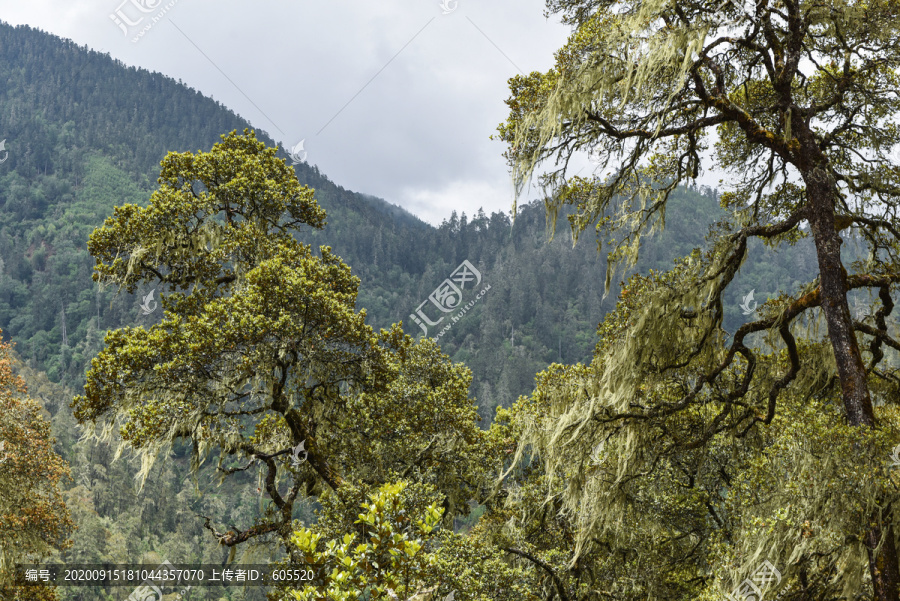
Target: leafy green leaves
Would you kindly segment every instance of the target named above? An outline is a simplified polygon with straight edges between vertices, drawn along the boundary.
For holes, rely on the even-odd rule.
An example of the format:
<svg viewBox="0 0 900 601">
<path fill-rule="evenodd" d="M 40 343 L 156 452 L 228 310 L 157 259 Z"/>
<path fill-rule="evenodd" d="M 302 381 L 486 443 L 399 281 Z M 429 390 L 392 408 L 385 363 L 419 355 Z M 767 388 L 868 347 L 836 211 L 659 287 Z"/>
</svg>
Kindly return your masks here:
<svg viewBox="0 0 900 601">
<path fill-rule="evenodd" d="M 439 508 L 439 500 L 434 500 L 422 510 L 420 519 L 417 509 L 428 496 L 434 496 L 426 486 L 410 489 L 405 481 L 383 485 L 360 504 L 363 510 L 355 521 L 361 534 L 347 532 L 341 539 L 333 539 L 322 545 L 322 535 L 308 528 L 300 528 L 293 534 L 291 541 L 303 558 L 321 574 L 320 581 L 290 593 L 298 601 L 355 600 L 364 596 L 383 600 L 389 596 L 405 598 L 426 587 L 427 568 L 435 563 L 434 551 L 427 551 L 426 546 L 442 519 L 444 510 Z"/>
</svg>

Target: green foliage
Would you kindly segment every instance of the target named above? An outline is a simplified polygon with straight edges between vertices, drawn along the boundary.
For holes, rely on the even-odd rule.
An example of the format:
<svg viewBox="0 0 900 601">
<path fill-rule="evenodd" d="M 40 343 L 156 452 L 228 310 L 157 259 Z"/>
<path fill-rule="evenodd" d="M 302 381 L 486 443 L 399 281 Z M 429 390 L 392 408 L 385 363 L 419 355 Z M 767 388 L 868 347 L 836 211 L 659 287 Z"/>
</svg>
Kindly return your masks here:
<svg viewBox="0 0 900 601">
<path fill-rule="evenodd" d="M 896 492 L 883 466 L 889 445 L 878 430 L 895 428 L 891 415 L 875 410 L 872 399 L 893 404 L 899 390 L 894 293 L 900 280 L 896 210 L 900 196 L 900 175 L 893 152 L 900 144 L 896 2 L 756 2 L 742 10 L 738 3 L 548 0 L 547 7 L 575 28 L 551 71 L 511 79 L 510 115 L 499 129 L 517 185 L 524 186 L 539 165 L 556 162 L 540 181 L 550 190 L 546 211 L 553 222 L 562 207 L 573 206 L 569 221 L 575 239 L 591 225 L 610 246 L 607 289 L 616 263 L 635 264 L 649 234 L 662 228 L 677 186 L 699 177 L 709 134 L 716 129 L 715 157 L 719 166 L 738 173 L 738 182 L 720 198 L 722 212 L 708 217 L 709 245 L 688 254 L 669 271 L 636 276 L 624 287 L 620 303 L 600 327 L 601 340 L 591 365 L 553 366 L 539 377 L 535 393 L 518 408 L 519 445 L 510 474 L 539 459 L 536 477 L 549 504 L 572 525 L 571 542 L 552 546 L 568 558 L 566 586 L 575 597 L 584 583 L 619 598 L 714 599 L 713 578 L 727 572 L 732 583 L 765 558 L 781 565 L 799 598 L 844 599 L 868 589 L 880 601 L 900 595 L 900 561 L 896 547 Z M 784 250 L 813 241 L 816 264 L 807 277 L 765 283 L 766 304 L 746 306 L 733 334 L 725 328 L 727 299 L 752 299 L 748 285 L 737 295 L 736 277 L 751 254 Z M 573 155 L 586 150 L 600 159 L 600 172 L 586 178 L 566 172 Z M 622 557 L 619 565 L 582 565 L 598 548 Z M 860 244 L 844 267 L 843 236 Z M 822 536 L 800 536 L 798 520 Z M 780 429 L 781 418 L 812 427 Z M 847 481 L 840 493 L 833 490 L 844 473 Z M 783 473 L 791 486 L 771 482 Z M 711 560 L 727 556 L 727 568 Z M 797 410 L 812 405 L 815 415 Z"/>
<path fill-rule="evenodd" d="M 300 187 L 291 170 L 251 134 L 240 137 L 233 133 L 209 153 L 171 154 L 163 164 L 159 188 L 147 209 L 131 205 L 116 208 L 116 214 L 91 235 L 89 248 L 97 258 L 96 279 L 133 290 L 143 281 L 156 280 L 170 289 L 159 297 L 164 309 L 163 321 L 149 328 L 127 328 L 108 333 L 107 346 L 94 361 L 83 396 L 75 398 L 76 418 L 93 425 L 107 419 L 106 435 L 120 418 L 122 439 L 143 452 L 145 479 L 157 453 L 178 438 L 189 437 L 194 441 L 196 466 L 211 448 L 262 459 L 274 478 L 277 445 L 305 441 L 314 471 L 333 487 L 341 480 L 319 450 L 313 431 L 330 404 L 339 403 L 342 385 L 378 389 L 383 355 L 362 313 L 353 311 L 358 279 L 325 247 L 318 258 L 287 233 L 305 224 L 322 228 L 324 216 L 308 189 Z M 299 490 L 299 484 L 288 498 L 291 505 Z"/>
<path fill-rule="evenodd" d="M 864 535 L 870 523 L 873 499 L 883 499 L 886 505 L 875 512 L 888 521 L 897 498 L 898 471 L 888 463 L 891 449 L 900 434 L 896 406 L 879 408 L 880 431 L 849 427 L 842 416 L 839 391 L 825 388 L 811 396 L 789 393 L 780 397 L 776 418 L 749 431 L 722 431 L 694 448 L 684 442 L 701 433 L 726 404 L 713 398 L 689 411 L 666 412 L 676 398 L 651 381 L 629 405 L 642 419 L 624 420 L 601 391 L 602 354 L 591 366 L 555 366 L 540 375 L 535 393 L 518 401 L 511 410 L 499 412 L 491 433 L 519 441 L 518 454 L 494 505 L 478 525 L 491 531 L 496 546 L 529 555 L 538 575 L 546 574 L 544 597 L 588 598 L 594 589 L 622 599 L 720 599 L 768 559 L 784 576 L 777 590 L 789 598 L 853 599 L 870 586 Z M 818 349 L 804 345 L 801 354 L 812 369 L 829 350 L 820 343 Z M 783 366 L 789 361 L 785 354 L 761 356 L 760 362 Z"/>
<path fill-rule="evenodd" d="M 138 452 L 143 464 L 138 476 L 143 487 L 159 454 L 168 454 L 180 440 L 190 442 L 193 472 L 211 455 L 218 455 L 217 471 L 223 481 L 245 472 L 259 474 L 258 492 L 271 501 L 249 527 L 219 532 L 208 515 L 204 525 L 233 555 L 240 544 L 277 537 L 287 546 L 293 525 L 294 509 L 306 495 L 320 496 L 328 490 L 345 502 L 353 481 L 372 486 L 404 478 L 442 494 L 442 515 L 448 523 L 473 497 L 482 496 L 499 471 L 485 432 L 476 426 L 477 410 L 466 394 L 472 377 L 465 367 L 452 364 L 431 340 L 414 341 L 395 326 L 376 335 L 355 308 L 359 279 L 325 246 L 317 256 L 293 237 L 303 224 L 321 228 L 325 217 L 308 188 L 300 186 L 290 168 L 251 133 L 231 133 L 207 153 L 171 153 L 163 163 L 159 189 L 146 208 L 125 204 L 90 236 L 89 249 L 97 258 L 95 278 L 131 291 L 147 280 L 167 289 L 160 296 L 162 320 L 148 328 L 129 327 L 107 333 L 105 347 L 92 362 L 84 394 L 74 399 L 75 418 L 104 441 L 120 435 L 120 454 L 126 446 Z M 297 455 L 301 443 L 306 447 L 302 460 Z M 278 489 L 287 480 L 287 494 Z"/>
<path fill-rule="evenodd" d="M 341 459 L 345 474 L 355 481 L 384 482 L 406 479 L 435 486 L 443 495 L 447 519 L 468 508 L 469 500 L 482 494 L 500 470 L 485 432 L 478 428 L 477 408 L 467 395 L 471 376 L 467 367 L 451 362 L 431 340 L 426 340 L 413 344 L 408 338 L 393 356 L 388 357 L 391 371 L 397 375 L 382 394 L 363 393 L 348 400 L 347 410 L 323 443 Z"/>
<path fill-rule="evenodd" d="M 494 544 L 491 528 L 480 524 L 467 534 L 458 534 L 439 528 L 442 513 L 440 496 L 431 485 L 399 482 L 372 490 L 367 486 L 345 488 L 341 497 L 331 494 L 323 496 L 320 518 L 315 526 L 298 530 L 292 539 L 294 557 L 316 568 L 321 577 L 301 590 L 289 591 L 288 599 L 308 600 L 319 599 L 436 599 L 452 597 L 461 601 L 484 600 L 510 601 L 525 598 L 536 598 L 533 592 L 538 581 L 527 567 L 519 566 Z M 361 514 L 354 508 L 362 506 Z"/>
<path fill-rule="evenodd" d="M 298 601 L 309 601 L 404 598 L 422 590 L 428 584 L 425 580 L 428 567 L 436 562 L 433 551 L 429 552 L 426 547 L 433 538 L 443 513 L 437 499 L 420 512 L 414 512 L 415 502 L 410 496 L 429 496 L 427 488 L 409 489 L 406 482 L 401 481 L 394 484 L 385 484 L 369 497 L 369 501 L 361 504 L 363 511 L 355 521 L 361 536 L 351 530 L 336 540 L 322 541 L 324 535 L 307 528 L 298 529 L 290 540 L 306 563 L 312 566 L 322 575 L 321 580 L 290 593 Z"/>
</svg>

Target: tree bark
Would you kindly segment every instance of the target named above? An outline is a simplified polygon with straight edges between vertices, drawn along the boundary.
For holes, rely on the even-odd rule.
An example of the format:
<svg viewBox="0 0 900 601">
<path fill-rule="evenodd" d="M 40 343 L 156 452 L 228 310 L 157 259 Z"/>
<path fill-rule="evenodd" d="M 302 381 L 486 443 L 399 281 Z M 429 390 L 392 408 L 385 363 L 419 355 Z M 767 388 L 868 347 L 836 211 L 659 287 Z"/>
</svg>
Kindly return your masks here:
<svg viewBox="0 0 900 601">
<path fill-rule="evenodd" d="M 852 319 L 847 300 L 847 275 L 840 258 L 841 239 L 835 228 L 835 183 L 824 167 L 824 157 L 809 134 L 804 141 L 804 154 L 818 158 L 810 168 L 801 170 L 806 186 L 808 217 L 815 243 L 819 268 L 821 304 L 827 325 L 828 334 L 835 356 L 845 411 L 849 423 L 853 426 L 875 428 L 875 417 L 867 382 L 866 371 L 852 324 Z M 900 595 L 900 570 L 892 525 L 888 514 L 883 517 L 877 509 L 870 519 L 870 527 L 863 538 L 867 550 L 875 601 L 898 601 Z"/>
<path fill-rule="evenodd" d="M 842 264 L 840 254 L 841 238 L 835 229 L 834 196 L 834 184 L 823 168 L 817 167 L 804 177 L 807 186 L 808 216 L 815 243 L 819 268 L 821 304 L 825 316 L 829 338 L 834 351 L 847 419 L 852 425 L 874 427 L 874 412 L 868 389 L 866 372 L 852 324 L 852 319 L 846 296 L 847 292 L 846 271 Z"/>
</svg>

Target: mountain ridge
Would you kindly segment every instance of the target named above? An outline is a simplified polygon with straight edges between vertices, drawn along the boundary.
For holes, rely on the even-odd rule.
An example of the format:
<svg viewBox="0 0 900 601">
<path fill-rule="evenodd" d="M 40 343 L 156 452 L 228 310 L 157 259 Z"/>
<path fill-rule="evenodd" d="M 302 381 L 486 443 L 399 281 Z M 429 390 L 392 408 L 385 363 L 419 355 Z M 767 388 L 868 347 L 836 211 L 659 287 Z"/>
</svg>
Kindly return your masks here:
<svg viewBox="0 0 900 601">
<path fill-rule="evenodd" d="M 7 137 L 8 160 L 0 166 L 0 325 L 31 366 L 77 389 L 107 330 L 130 325 L 149 325 L 154 317 L 140 315 L 140 300 L 151 288 L 130 295 L 98 290 L 91 280 L 93 260 L 86 251 L 86 238 L 119 204 L 146 204 L 158 174 L 159 162 L 167 152 L 209 149 L 225 133 L 251 126 L 227 107 L 166 76 L 129 66 L 106 55 L 30 27 L 0 24 L 0 138 Z M 598 323 L 615 304 L 615 291 L 604 297 L 605 257 L 586 241 L 573 248 L 562 218 L 554 240 L 548 239 L 543 201 L 521 202 L 514 228 L 509 213 L 450 214 L 437 228 L 381 198 L 344 189 L 314 166 L 302 162 L 294 167 L 299 182 L 315 189 L 315 198 L 328 213 L 326 229 L 297 233 L 303 243 L 331 246 L 362 280 L 357 305 L 367 310 L 369 323 L 379 329 L 402 320 L 407 334 L 420 335 L 421 314 L 446 326 L 457 314 L 428 300 L 434 290 L 467 260 L 492 288 L 439 338 L 443 349 L 456 361 L 465 361 L 474 374 L 471 389 L 488 421 L 497 406 L 506 406 L 532 389 L 535 374 L 553 362 L 590 361 Z M 673 196 L 666 232 L 645 244 L 637 270 L 666 269 L 675 258 L 701 245 L 712 213 L 719 210 L 713 191 L 680 190 Z M 256 136 L 272 147 L 276 142 L 259 130 Z"/>
</svg>

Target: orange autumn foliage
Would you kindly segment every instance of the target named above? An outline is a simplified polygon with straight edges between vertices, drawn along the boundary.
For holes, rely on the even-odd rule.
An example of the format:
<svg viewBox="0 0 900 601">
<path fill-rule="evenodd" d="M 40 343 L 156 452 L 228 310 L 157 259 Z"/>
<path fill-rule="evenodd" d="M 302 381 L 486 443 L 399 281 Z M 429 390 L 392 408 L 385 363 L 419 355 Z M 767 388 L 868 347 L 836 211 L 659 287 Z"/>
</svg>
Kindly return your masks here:
<svg viewBox="0 0 900 601">
<path fill-rule="evenodd" d="M 50 432 L 50 423 L 41 415 L 42 407 L 38 402 L 28 397 L 25 382 L 14 373 L 10 353 L 11 345 L 2 341 L 2 331 L 0 331 L 0 469 L 0 599 L 15 599 L 23 601 L 54 601 L 57 597 L 54 589 L 42 587 L 13 587 L 14 568 L 17 563 L 37 563 L 55 551 L 66 548 L 71 544 L 68 537 L 74 526 L 59 490 L 59 480 L 70 476 L 68 463 L 53 450 L 54 441 Z"/>
</svg>

